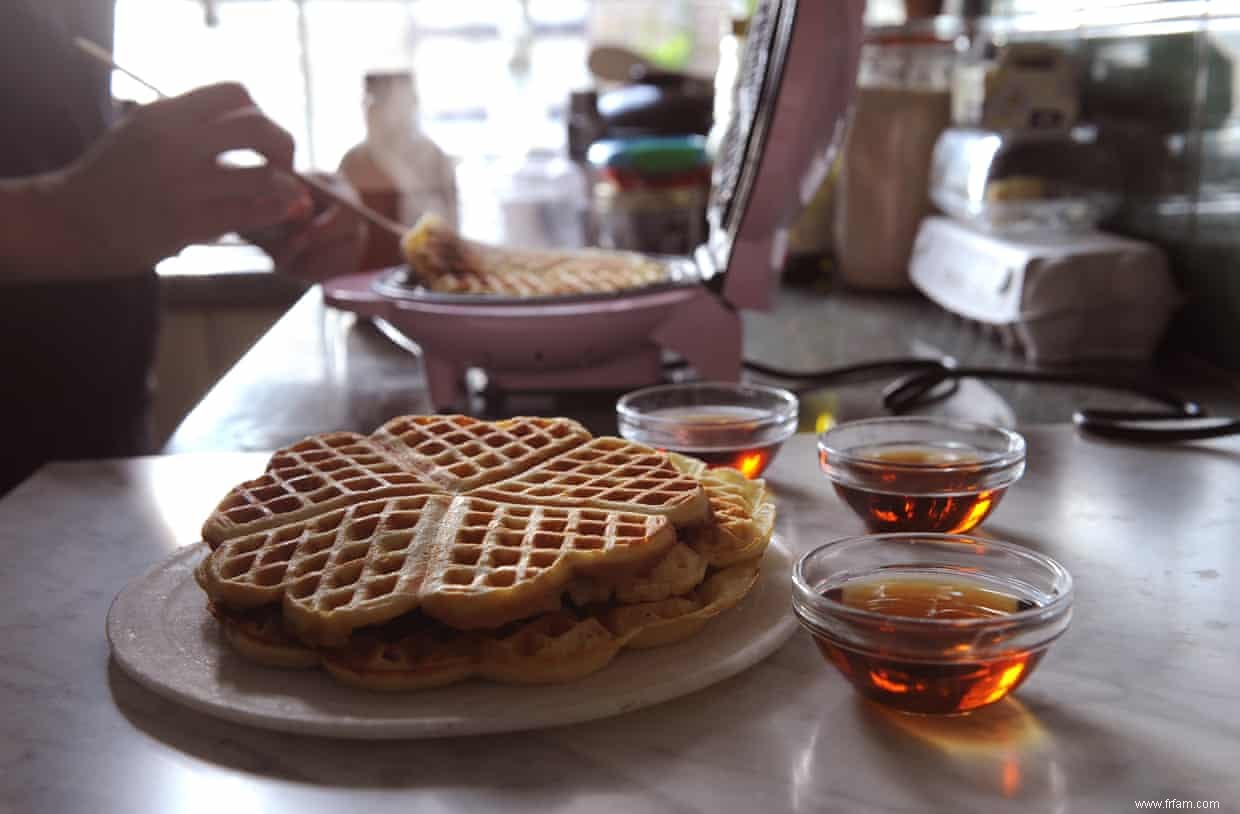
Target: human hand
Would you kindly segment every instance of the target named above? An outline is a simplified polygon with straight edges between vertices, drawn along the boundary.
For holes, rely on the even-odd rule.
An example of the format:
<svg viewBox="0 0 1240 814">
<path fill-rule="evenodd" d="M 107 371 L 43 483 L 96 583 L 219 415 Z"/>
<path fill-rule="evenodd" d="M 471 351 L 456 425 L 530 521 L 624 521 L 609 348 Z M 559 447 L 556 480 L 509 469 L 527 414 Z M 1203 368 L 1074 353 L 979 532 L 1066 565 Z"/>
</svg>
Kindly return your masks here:
<svg viewBox="0 0 1240 814">
<path fill-rule="evenodd" d="M 81 256 L 70 258 L 83 270 L 107 274 L 128 274 L 151 265 L 193 243 L 212 239 L 229 232 L 255 230 L 308 215 L 312 202 L 302 185 L 288 182 L 295 147 L 289 134 L 260 112 L 242 86 L 232 83 L 211 85 L 140 107 L 59 175 L 53 186 L 58 207 L 76 241 Z M 244 149 L 253 150 L 266 159 L 265 165 L 243 167 L 220 164 L 222 153 Z"/>
<path fill-rule="evenodd" d="M 278 271 L 307 281 L 318 282 L 328 278 L 354 272 L 359 268 L 367 235 L 365 222 L 350 210 L 313 189 L 314 211 L 304 217 L 296 217 L 276 227 L 248 233 L 244 236 L 264 249 L 272 258 Z M 355 201 L 359 200 L 356 193 L 341 177 L 317 172 L 315 176 L 338 194 Z"/>
</svg>

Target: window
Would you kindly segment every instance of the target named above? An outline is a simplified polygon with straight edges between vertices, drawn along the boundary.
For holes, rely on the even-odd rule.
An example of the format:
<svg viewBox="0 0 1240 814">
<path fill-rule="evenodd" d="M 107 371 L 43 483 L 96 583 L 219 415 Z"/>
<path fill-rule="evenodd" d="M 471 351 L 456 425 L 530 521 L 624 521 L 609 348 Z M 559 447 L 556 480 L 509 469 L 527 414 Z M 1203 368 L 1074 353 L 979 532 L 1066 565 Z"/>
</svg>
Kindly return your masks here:
<svg viewBox="0 0 1240 814">
<path fill-rule="evenodd" d="M 514 147 L 561 147 L 564 139 L 562 118 L 569 91 L 589 84 L 586 63 L 587 0 L 539 0 L 474 3 L 455 0 L 216 0 L 213 25 L 207 25 L 204 4 L 195 0 L 117 0 L 115 52 L 119 61 L 169 93 L 179 93 L 210 81 L 243 81 L 261 107 L 294 135 L 299 146 L 297 161 L 302 168 L 333 169 L 347 149 L 363 137 L 362 78 L 366 71 L 412 67 L 418 79 L 422 125 L 450 154 L 476 156 L 502 153 Z M 148 101 L 150 92 L 118 73 L 113 88 L 117 97 Z"/>
<path fill-rule="evenodd" d="M 234 80 L 244 83 L 263 110 L 292 133 L 298 146 L 296 162 L 300 169 L 334 170 L 347 150 L 363 138 L 362 87 L 366 71 L 413 68 L 417 79 L 421 122 L 426 133 L 457 160 L 462 231 L 478 239 L 510 239 L 499 200 L 518 186 L 518 169 L 529 154 L 563 154 L 567 138 L 565 114 L 570 92 L 591 86 L 587 58 L 590 42 L 618 43 L 641 50 L 667 67 L 710 76 L 717 65 L 719 36 L 730 0 L 301 0 L 116 0 L 115 51 L 118 61 L 172 95 L 213 81 Z M 150 101 L 150 91 L 117 73 L 113 85 L 117 98 Z"/>
</svg>

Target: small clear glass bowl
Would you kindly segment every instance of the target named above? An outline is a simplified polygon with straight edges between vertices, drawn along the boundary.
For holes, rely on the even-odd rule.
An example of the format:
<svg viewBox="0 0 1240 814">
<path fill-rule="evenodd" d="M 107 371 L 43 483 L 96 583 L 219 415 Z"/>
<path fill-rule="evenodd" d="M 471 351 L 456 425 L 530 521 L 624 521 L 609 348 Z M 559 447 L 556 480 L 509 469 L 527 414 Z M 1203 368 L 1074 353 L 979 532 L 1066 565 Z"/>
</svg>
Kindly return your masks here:
<svg viewBox="0 0 1240 814">
<path fill-rule="evenodd" d="M 784 389 L 759 385 L 722 382 L 694 382 L 654 386 L 629 393 L 618 399 L 616 408 L 619 431 L 623 438 L 660 449 L 674 451 L 695 457 L 712 466 L 729 466 L 752 478 L 760 476 L 773 459 L 779 448 L 797 430 L 798 402 L 795 395 Z"/>
<path fill-rule="evenodd" d="M 793 572 L 793 609 L 801 624 L 813 637 L 823 655 L 866 698 L 899 711 L 922 714 L 963 714 L 1003 699 L 1027 679 L 1049 647 L 1070 625 L 1074 586 L 1069 572 L 1053 559 L 1015 544 L 964 535 L 908 533 L 850 537 L 824 544 L 800 558 Z"/>
<path fill-rule="evenodd" d="M 991 513 L 1011 484 L 1024 474 L 1026 445 L 1021 435 L 993 425 L 934 417 L 885 417 L 842 423 L 818 435 L 819 464 L 839 496 L 862 518 L 870 532 L 910 532 L 963 533 L 977 526 Z"/>
</svg>

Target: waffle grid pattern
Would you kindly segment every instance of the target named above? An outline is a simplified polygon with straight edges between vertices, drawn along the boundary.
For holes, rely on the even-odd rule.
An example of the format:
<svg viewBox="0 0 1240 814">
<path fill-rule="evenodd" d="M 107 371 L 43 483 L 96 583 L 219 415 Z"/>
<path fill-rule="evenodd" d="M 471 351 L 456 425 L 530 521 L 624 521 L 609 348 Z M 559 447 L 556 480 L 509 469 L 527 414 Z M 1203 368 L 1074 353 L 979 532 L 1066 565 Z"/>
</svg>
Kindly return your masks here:
<svg viewBox="0 0 1240 814">
<path fill-rule="evenodd" d="M 562 261 L 553 266 L 526 270 L 507 270 L 501 273 L 471 272 L 435 277 L 430 288 L 437 292 L 448 293 L 532 297 L 611 293 L 649 286 L 666 281 L 668 276 L 664 267 L 655 264 L 618 267 L 605 265 L 583 258 L 570 261 Z"/>
<path fill-rule="evenodd" d="M 665 265 L 635 253 L 590 249 L 567 251 L 502 248 L 462 239 L 439 218 L 423 218 L 404 239 L 402 246 L 407 260 L 433 292 L 529 297 L 608 293 L 642 287 L 666 281 L 670 275 Z"/>
<path fill-rule="evenodd" d="M 416 474 L 405 470 L 378 446 L 363 436 L 351 433 L 333 433 L 308 438 L 278 452 L 271 458 L 263 475 L 234 487 L 204 525 L 203 538 L 214 546 L 224 539 L 271 526 L 301 519 L 342 506 L 379 497 L 430 493 L 436 490 Z"/>
<path fill-rule="evenodd" d="M 403 416 L 387 422 L 372 437 L 424 477 L 450 491 L 460 492 L 515 474 L 586 441 L 591 436 L 579 423 L 565 419 L 522 418 L 489 423 L 457 414 L 457 416 Z"/>
<path fill-rule="evenodd" d="M 678 471 L 665 456 L 656 451 L 618 438 L 595 438 L 521 474 L 477 490 L 477 494 L 493 500 L 525 503 L 572 504 L 588 503 L 592 505 L 633 507 L 654 513 L 667 514 L 677 521 L 684 514 L 705 515 L 697 504 L 705 501 L 705 495 L 696 479 Z"/>
<path fill-rule="evenodd" d="M 709 520 L 713 506 L 722 524 L 755 526 L 746 516 L 769 506 L 763 489 L 703 474 L 704 465 L 615 438 L 592 438 L 580 425 L 565 419 L 520 418 L 488 423 L 459 415 L 395 418 L 370 436 L 339 432 L 312 437 L 275 453 L 263 477 L 238 485 L 203 527 L 219 534 L 196 575 L 211 601 L 238 609 L 280 606 L 289 631 L 347 681 L 402 688 L 481 675 L 505 681 L 567 681 L 591 663 L 600 668 L 623 646 L 652 646 L 676 634 L 711 605 L 701 594 L 724 563 L 693 542 L 716 525 Z M 450 640 L 436 643 L 420 633 L 377 654 L 366 631 L 398 623 L 416 609 L 454 630 Z M 594 599 L 592 614 L 556 616 L 562 593 L 575 584 Z M 369 643 L 366 657 L 337 657 L 334 669 L 327 654 Z M 611 619 L 599 603 L 627 602 L 626 616 Z M 246 639 L 253 626 L 229 624 L 230 635 Z M 690 545 L 677 544 L 673 524 L 690 532 Z M 412 660 L 423 666 L 404 676 L 394 666 Z M 522 618 L 520 638 L 501 632 Z M 592 620 L 597 629 L 587 637 L 579 625 Z"/>
<path fill-rule="evenodd" d="M 630 565 L 637 567 L 662 555 L 676 540 L 666 519 L 657 516 L 587 508 L 542 507 L 496 504 L 475 497 L 434 494 L 366 502 L 222 543 L 204 563 L 201 580 L 210 598 L 239 607 L 254 607 L 283 600 L 286 619 L 304 641 L 328 646 L 343 644 L 355 628 L 382 623 L 420 606 L 437 618 L 461 628 L 495 626 L 545 610 L 574 572 L 608 571 Z"/>
<path fill-rule="evenodd" d="M 448 550 L 449 565 L 442 571 L 442 593 L 471 594 L 497 587 L 504 588 L 532 581 L 557 565 L 563 558 L 583 555 L 600 559 L 614 559 L 621 549 L 641 546 L 660 532 L 664 525 L 654 516 L 596 510 L 495 504 L 477 499 L 465 499 L 461 522 Z"/>
</svg>

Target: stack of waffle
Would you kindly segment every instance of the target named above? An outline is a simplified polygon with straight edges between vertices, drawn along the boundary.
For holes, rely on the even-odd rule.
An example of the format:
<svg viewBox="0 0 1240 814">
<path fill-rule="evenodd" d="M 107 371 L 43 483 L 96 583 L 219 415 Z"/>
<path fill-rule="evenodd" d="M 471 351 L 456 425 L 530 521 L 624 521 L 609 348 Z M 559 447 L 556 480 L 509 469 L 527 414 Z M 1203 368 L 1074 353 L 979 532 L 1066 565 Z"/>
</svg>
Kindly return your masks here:
<svg viewBox="0 0 1240 814">
<path fill-rule="evenodd" d="M 622 649 L 661 646 L 689 637 L 751 590 L 773 528 L 774 510 L 763 484 L 728 470 L 707 470 L 702 462 L 610 437 L 595 437 L 569 419 L 522 417 L 489 423 L 463 416 L 409 416 L 393 419 L 370 436 L 334 432 L 308 438 L 273 455 L 263 476 L 232 488 L 204 524 L 203 535 L 211 550 L 195 572 L 227 642 L 244 655 L 269 666 L 324 667 L 340 680 L 371 689 L 412 689 L 443 685 L 473 677 L 525 684 L 576 680 L 604 666 Z"/>
<path fill-rule="evenodd" d="M 444 293 L 481 294 L 526 297 L 602 294 L 635 289 L 667 281 L 670 273 L 664 264 L 635 253 L 595 249 L 561 250 L 541 250 L 493 246 L 459 237 L 440 217 L 425 215 L 403 238 L 402 250 L 409 264 L 430 290 Z"/>
</svg>

